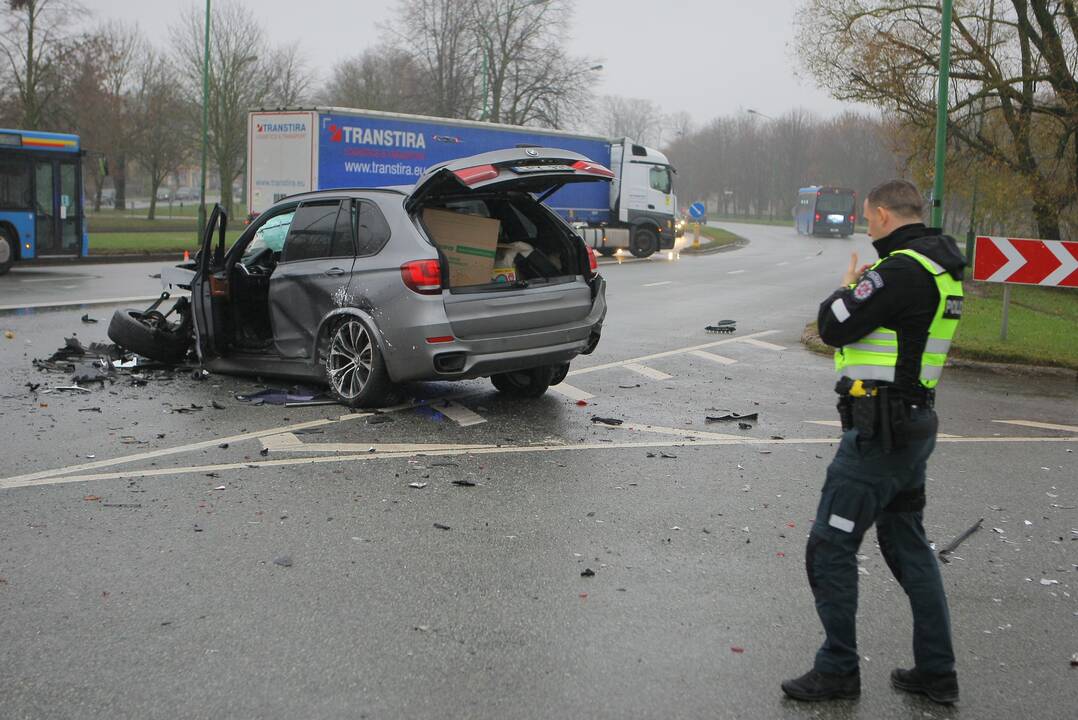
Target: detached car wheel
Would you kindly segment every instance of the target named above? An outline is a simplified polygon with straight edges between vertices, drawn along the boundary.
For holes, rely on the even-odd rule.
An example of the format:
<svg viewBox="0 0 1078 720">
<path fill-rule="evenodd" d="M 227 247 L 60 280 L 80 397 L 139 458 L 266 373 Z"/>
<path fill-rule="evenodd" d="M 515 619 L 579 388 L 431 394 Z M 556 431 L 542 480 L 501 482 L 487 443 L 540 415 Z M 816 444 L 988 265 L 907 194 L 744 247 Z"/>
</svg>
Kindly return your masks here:
<svg viewBox="0 0 1078 720">
<path fill-rule="evenodd" d="M 633 235 L 630 250 L 635 257 L 642 258 L 648 257 L 655 253 L 658 249 L 658 238 L 654 231 L 647 228 L 639 228 Z"/>
<path fill-rule="evenodd" d="M 191 346 L 190 317 L 185 297 L 176 303 L 183 319 L 179 324 L 169 322 L 162 313 L 155 310 L 146 312 L 133 309 L 117 310 L 111 319 L 107 334 L 112 341 L 121 347 L 153 360 L 169 363 L 181 362 L 186 356 Z"/>
<path fill-rule="evenodd" d="M 375 407 L 386 403 L 392 395 L 392 387 L 382 354 L 367 325 L 357 318 L 349 318 L 337 325 L 330 334 L 325 360 L 326 372 L 330 390 L 337 401 L 350 407 Z"/>
<path fill-rule="evenodd" d="M 511 397 L 528 398 L 536 398 L 544 394 L 551 384 L 554 376 L 554 368 L 550 366 L 542 366 L 537 368 L 493 375 L 490 380 L 498 391 Z"/>
</svg>

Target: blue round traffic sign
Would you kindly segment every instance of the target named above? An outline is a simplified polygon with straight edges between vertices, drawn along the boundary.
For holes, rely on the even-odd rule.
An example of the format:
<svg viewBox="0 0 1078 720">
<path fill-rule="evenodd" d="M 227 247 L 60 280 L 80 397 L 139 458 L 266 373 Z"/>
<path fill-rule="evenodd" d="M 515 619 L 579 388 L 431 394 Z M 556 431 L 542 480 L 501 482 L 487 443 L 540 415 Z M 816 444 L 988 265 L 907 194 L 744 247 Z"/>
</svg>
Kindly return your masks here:
<svg viewBox="0 0 1078 720">
<path fill-rule="evenodd" d="M 706 214 L 706 206 L 701 202 L 694 202 L 689 208 L 689 214 L 692 219 L 698 220 L 703 218 Z"/>
</svg>

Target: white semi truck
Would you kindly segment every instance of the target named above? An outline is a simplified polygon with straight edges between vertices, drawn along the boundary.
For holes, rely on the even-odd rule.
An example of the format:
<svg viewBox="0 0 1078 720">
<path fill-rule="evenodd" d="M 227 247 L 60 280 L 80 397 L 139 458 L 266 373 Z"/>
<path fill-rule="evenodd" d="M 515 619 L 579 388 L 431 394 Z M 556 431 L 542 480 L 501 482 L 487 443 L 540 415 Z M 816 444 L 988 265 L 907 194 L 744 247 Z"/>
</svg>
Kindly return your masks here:
<svg viewBox="0 0 1078 720">
<path fill-rule="evenodd" d="M 575 151 L 611 168 L 616 178 L 608 185 L 596 183 L 568 184 L 544 199 L 546 204 L 576 226 L 587 243 L 606 256 L 624 249 L 641 258 L 674 246 L 677 206 L 673 185 L 674 169 L 664 154 L 626 138 L 612 139 L 546 129 L 342 108 L 322 107 L 253 111 L 249 113 L 247 198 L 251 214 L 260 213 L 282 198 L 301 192 L 339 187 L 374 187 L 412 184 L 430 165 L 487 151 L 523 146 L 555 147 Z"/>
</svg>

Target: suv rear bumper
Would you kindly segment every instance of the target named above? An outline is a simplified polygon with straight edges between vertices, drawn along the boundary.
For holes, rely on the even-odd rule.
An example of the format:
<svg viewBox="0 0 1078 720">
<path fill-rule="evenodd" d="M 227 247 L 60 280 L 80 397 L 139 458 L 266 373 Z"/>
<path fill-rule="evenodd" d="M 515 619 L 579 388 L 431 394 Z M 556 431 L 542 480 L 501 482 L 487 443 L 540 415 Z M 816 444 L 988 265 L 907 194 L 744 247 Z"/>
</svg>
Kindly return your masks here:
<svg viewBox="0 0 1078 720">
<path fill-rule="evenodd" d="M 387 358 L 387 368 L 393 382 L 466 379 L 546 365 L 567 363 L 577 356 L 593 349 L 607 311 L 605 299 L 605 280 L 599 278 L 590 313 L 579 321 L 562 325 L 490 337 L 455 339 L 449 342 L 428 343 L 425 338 L 447 336 L 448 322 L 409 328 L 410 341 L 400 343 L 411 352 L 393 354 Z"/>
</svg>

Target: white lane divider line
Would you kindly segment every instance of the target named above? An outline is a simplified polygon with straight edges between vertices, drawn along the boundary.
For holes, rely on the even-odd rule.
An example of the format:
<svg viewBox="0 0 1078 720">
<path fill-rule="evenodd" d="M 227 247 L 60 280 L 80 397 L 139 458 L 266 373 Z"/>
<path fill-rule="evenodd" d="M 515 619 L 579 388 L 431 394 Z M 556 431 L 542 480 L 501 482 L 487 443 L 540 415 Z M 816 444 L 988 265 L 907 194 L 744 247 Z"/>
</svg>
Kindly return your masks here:
<svg viewBox="0 0 1078 720">
<path fill-rule="evenodd" d="M 702 350 L 693 350 L 687 354 L 724 365 L 736 364 L 737 360 Z"/>
<path fill-rule="evenodd" d="M 803 422 L 807 423 L 831 427 L 841 428 L 841 422 L 837 420 L 806 420 Z M 964 436 L 945 433 L 937 433 L 937 438 L 947 438 L 952 439 L 961 438 Z"/>
<path fill-rule="evenodd" d="M 781 351 L 786 349 L 786 347 L 749 337 L 739 339 L 740 341 L 757 347 L 777 351 Z"/>
<path fill-rule="evenodd" d="M 160 467 L 136 469 L 115 472 L 40 478 L 33 480 L 11 478 L 0 481 L 0 489 L 106 480 L 188 475 L 231 470 L 255 469 L 376 460 L 415 457 L 413 452 L 363 452 L 353 454 L 273 459 L 181 467 Z M 701 439 L 691 443 L 683 439 L 651 441 L 579 443 L 574 445 L 556 444 L 517 446 L 490 446 L 471 449 L 434 450 L 425 453 L 426 457 L 436 456 L 471 455 L 658 448 L 751 445 L 811 445 L 834 444 L 835 438 L 796 438 L 770 439 L 737 437 L 733 439 Z M 941 442 L 990 444 L 1009 443 L 1072 443 L 1078 441 L 1078 437 L 995 437 L 940 438 Z"/>
<path fill-rule="evenodd" d="M 776 264 L 776 266 L 785 266 L 789 264 L 789 262 L 787 261 L 781 261 Z"/>
<path fill-rule="evenodd" d="M 744 269 L 740 269 L 736 270 L 728 271 L 727 275 L 728 274 L 732 275 L 739 274 L 746 272 Z"/>
<path fill-rule="evenodd" d="M 663 380 L 672 379 L 671 375 L 662 372 L 646 366 L 635 363 L 626 363 L 622 367 L 654 380 Z"/>
<path fill-rule="evenodd" d="M 133 303 L 148 302 L 158 299 L 159 295 L 149 296 L 90 299 L 75 301 L 59 301 L 0 305 L 0 311 L 43 308 L 56 308 Z"/>
<path fill-rule="evenodd" d="M 277 436 L 270 436 L 262 439 L 262 446 L 272 452 L 345 452 L 349 453 L 364 452 L 373 454 L 382 453 L 403 453 L 414 454 L 438 451 L 455 451 L 466 452 L 472 450 L 497 447 L 491 444 L 413 443 L 373 443 L 337 442 L 304 442 L 290 432 Z"/>
<path fill-rule="evenodd" d="M 694 350 L 702 350 L 737 341 L 769 335 L 779 332 L 778 330 L 767 330 L 736 338 L 729 338 L 699 345 L 661 352 L 635 358 L 571 370 L 567 376 L 573 376 L 624 366 L 628 364 L 636 364 L 656 359 L 675 356 L 687 353 Z"/>
<path fill-rule="evenodd" d="M 1078 426 L 1022 420 L 993 420 L 994 423 L 1007 424 L 1047 430 L 1057 430 L 1067 432 L 1078 433 Z"/>
<path fill-rule="evenodd" d="M 575 401 L 588 400 L 594 397 L 594 395 L 569 384 L 563 382 L 549 388 L 550 391 L 557 393 L 571 400 Z"/>
<path fill-rule="evenodd" d="M 487 422 L 486 419 L 482 417 L 468 408 L 450 401 L 433 405 L 431 407 L 452 420 L 462 427 L 466 427 Z"/>
<path fill-rule="evenodd" d="M 666 285 L 673 284 L 673 281 L 659 281 L 661 282 L 656 282 L 645 284 L 641 287 L 653 287 Z"/>
</svg>

